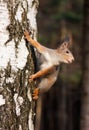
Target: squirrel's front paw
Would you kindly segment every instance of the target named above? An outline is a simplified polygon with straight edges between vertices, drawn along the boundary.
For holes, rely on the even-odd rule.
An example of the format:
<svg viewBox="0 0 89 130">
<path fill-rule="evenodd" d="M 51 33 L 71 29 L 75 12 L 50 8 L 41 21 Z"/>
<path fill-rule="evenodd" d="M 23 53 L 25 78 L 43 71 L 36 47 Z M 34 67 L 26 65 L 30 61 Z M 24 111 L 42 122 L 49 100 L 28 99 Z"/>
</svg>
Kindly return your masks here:
<svg viewBox="0 0 89 130">
<path fill-rule="evenodd" d="M 33 81 L 35 77 L 34 78 L 34 74 L 29 77 L 29 82 L 32 82 Z"/>
<path fill-rule="evenodd" d="M 39 88 L 38 88 L 34 89 L 34 90 L 32 95 L 34 100 L 37 100 L 39 96 Z"/>
<path fill-rule="evenodd" d="M 28 39 L 29 35 L 29 33 L 30 32 L 26 31 L 24 33 L 25 38 Z"/>
</svg>

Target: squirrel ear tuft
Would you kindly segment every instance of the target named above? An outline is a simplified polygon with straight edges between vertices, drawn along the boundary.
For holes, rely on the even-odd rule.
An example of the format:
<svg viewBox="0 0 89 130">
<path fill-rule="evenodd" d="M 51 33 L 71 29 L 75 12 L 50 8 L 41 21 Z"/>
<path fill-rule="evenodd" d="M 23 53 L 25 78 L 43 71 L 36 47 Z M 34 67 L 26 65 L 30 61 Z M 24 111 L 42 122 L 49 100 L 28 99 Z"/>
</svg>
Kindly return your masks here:
<svg viewBox="0 0 89 130">
<path fill-rule="evenodd" d="M 62 50 L 69 47 L 69 43 L 67 42 L 63 42 L 60 47 L 61 51 Z"/>
<path fill-rule="evenodd" d="M 58 48 L 59 52 L 61 50 L 63 50 L 69 47 L 69 43 L 67 42 L 63 42 Z"/>
<path fill-rule="evenodd" d="M 67 35 L 62 41 L 62 43 L 66 42 L 69 43 L 70 41 L 70 39 Z"/>
</svg>

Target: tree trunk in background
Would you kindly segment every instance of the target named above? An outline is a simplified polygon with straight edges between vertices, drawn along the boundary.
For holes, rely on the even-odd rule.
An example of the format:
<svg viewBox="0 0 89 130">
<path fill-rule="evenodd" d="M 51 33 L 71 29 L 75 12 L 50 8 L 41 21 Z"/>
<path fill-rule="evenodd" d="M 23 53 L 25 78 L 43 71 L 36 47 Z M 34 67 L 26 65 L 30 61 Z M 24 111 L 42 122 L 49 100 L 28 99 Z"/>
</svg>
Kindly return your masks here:
<svg viewBox="0 0 89 130">
<path fill-rule="evenodd" d="M 31 30 L 33 38 L 36 38 L 37 29 L 36 22 L 36 17 L 38 2 L 37 0 L 34 1 L 30 0 L 0 0 L 0 130 L 34 130 L 34 120 L 35 104 L 32 99 L 32 95 L 31 95 L 33 87 L 35 86 L 34 83 L 35 82 L 31 83 L 28 82 L 29 76 L 30 75 L 35 72 L 34 71 L 34 63 L 33 52 L 28 43 L 26 46 L 26 42 L 24 39 L 23 34 L 23 30 L 27 29 Z"/>
<path fill-rule="evenodd" d="M 87 0 L 85 0 L 84 3 L 84 21 L 83 36 L 82 48 L 83 54 L 83 70 L 82 85 L 82 97 L 81 102 L 82 100 L 81 115 L 81 119 L 80 126 L 81 130 L 89 130 L 89 1 Z"/>
</svg>

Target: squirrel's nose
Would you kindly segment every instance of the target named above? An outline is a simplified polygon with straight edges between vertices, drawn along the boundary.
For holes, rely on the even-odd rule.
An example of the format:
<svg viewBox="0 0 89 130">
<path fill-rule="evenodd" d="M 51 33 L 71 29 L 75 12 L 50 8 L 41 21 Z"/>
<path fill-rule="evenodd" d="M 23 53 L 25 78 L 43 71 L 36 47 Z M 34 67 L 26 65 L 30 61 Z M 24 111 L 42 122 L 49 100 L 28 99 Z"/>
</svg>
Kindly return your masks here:
<svg viewBox="0 0 89 130">
<path fill-rule="evenodd" d="M 69 63 L 72 63 L 74 61 L 74 57 L 72 55 L 69 61 Z"/>
<path fill-rule="evenodd" d="M 72 57 L 71 62 L 75 61 L 74 60 L 74 57 Z"/>
</svg>

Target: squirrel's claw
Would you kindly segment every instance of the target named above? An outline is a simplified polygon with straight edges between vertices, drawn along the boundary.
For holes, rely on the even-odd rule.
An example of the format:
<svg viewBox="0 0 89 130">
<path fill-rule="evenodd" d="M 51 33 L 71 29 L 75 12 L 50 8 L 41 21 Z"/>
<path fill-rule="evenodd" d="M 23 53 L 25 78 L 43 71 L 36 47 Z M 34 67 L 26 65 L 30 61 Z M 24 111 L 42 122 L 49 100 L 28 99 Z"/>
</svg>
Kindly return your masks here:
<svg viewBox="0 0 89 130">
<path fill-rule="evenodd" d="M 28 33 L 27 29 L 24 33 L 24 35 L 25 39 L 28 39 L 29 35 L 29 31 Z"/>
<path fill-rule="evenodd" d="M 34 79 L 34 74 L 29 77 L 29 82 L 32 82 Z"/>
<path fill-rule="evenodd" d="M 24 33 L 25 36 L 30 34 L 29 33 L 27 30 L 26 30 Z"/>
<path fill-rule="evenodd" d="M 39 89 L 37 88 L 35 89 L 34 90 L 32 95 L 34 100 L 37 100 L 39 96 Z"/>
</svg>

